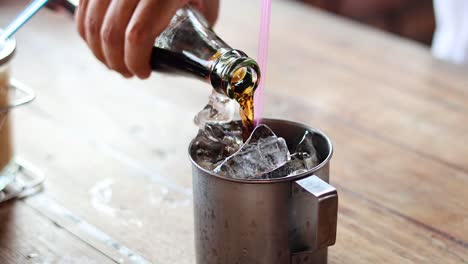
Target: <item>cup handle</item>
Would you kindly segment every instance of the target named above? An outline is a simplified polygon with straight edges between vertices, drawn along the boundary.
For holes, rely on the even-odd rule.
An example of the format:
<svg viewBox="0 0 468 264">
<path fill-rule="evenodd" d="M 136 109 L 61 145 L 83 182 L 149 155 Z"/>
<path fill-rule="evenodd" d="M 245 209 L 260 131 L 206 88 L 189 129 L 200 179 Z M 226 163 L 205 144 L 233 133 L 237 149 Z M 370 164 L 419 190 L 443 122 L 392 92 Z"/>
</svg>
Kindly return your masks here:
<svg viewBox="0 0 468 264">
<path fill-rule="evenodd" d="M 2 112 L 6 112 L 13 108 L 26 104 L 34 100 L 35 98 L 35 94 L 33 90 L 29 87 L 22 83 L 14 79 L 10 81 L 9 88 L 21 91 L 21 92 L 25 95 L 21 97 L 12 101 L 7 107 L 1 108 L 0 109 L 0 113 Z"/>
<path fill-rule="evenodd" d="M 303 263 L 304 257 L 308 255 L 311 257 L 321 249 L 334 245 L 336 240 L 338 201 L 338 195 L 336 189 L 318 177 L 313 175 L 306 178 L 294 182 L 292 188 L 292 197 L 294 205 L 293 213 L 291 216 L 291 220 L 296 227 L 295 234 L 295 247 L 305 248 L 307 251 L 293 253 L 292 258 L 292 263 Z"/>
</svg>

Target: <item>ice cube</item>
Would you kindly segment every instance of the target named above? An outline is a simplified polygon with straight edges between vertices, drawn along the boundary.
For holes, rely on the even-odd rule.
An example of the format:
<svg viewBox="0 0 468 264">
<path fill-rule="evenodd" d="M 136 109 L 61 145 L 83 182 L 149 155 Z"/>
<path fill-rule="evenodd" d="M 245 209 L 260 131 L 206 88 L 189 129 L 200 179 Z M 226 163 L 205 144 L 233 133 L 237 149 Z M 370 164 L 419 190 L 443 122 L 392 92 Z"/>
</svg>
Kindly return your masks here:
<svg viewBox="0 0 468 264">
<path fill-rule="evenodd" d="M 233 155 L 229 157 L 215 168 L 214 172 L 223 176 L 241 179 L 256 179 L 263 178 L 264 175 L 282 166 L 290 160 L 290 154 L 284 139 L 276 136 L 271 129 L 264 125 L 260 125 L 255 129 L 250 137 L 244 145 Z"/>
<path fill-rule="evenodd" d="M 320 163 L 317 152 L 314 146 L 313 139 L 313 135 L 310 131 L 306 131 L 302 139 L 298 145 L 297 146 L 294 152 L 298 157 L 299 159 L 303 161 L 306 169 L 311 169 Z"/>
<path fill-rule="evenodd" d="M 236 104 L 234 100 L 232 100 L 226 96 L 218 93 L 213 90 L 211 95 L 210 95 L 208 104 L 204 108 L 204 109 L 197 114 L 194 119 L 194 123 L 200 128 L 203 129 L 205 124 L 222 123 L 227 123 L 232 121 L 235 115 L 236 109 Z"/>
<path fill-rule="evenodd" d="M 228 124 L 207 124 L 201 129 L 199 131 L 194 141 L 192 149 L 192 157 L 194 157 L 195 162 L 204 168 L 212 171 L 219 163 L 229 156 L 235 153 L 239 149 L 242 144 L 242 129 L 239 123 L 232 122 Z"/>
<path fill-rule="evenodd" d="M 297 175 L 306 172 L 311 169 L 318 165 L 320 161 L 318 157 L 317 152 L 313 144 L 313 134 L 307 131 L 291 156 L 291 160 L 281 167 L 265 175 L 265 178 L 278 178 Z"/>
</svg>

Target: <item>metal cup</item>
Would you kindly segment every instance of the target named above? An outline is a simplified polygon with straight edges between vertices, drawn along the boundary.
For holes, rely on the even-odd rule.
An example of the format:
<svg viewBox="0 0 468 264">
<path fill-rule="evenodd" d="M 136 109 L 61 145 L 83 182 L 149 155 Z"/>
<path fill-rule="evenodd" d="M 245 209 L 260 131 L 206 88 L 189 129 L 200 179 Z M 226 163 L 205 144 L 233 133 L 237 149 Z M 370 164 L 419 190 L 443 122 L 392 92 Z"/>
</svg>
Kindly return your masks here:
<svg viewBox="0 0 468 264">
<path fill-rule="evenodd" d="M 242 180 L 222 177 L 204 169 L 194 162 L 194 158 L 191 156 L 193 168 L 193 191 L 195 230 L 196 264 L 326 264 L 327 260 L 327 248 L 335 243 L 337 222 L 338 198 L 336 189 L 329 185 L 329 162 L 333 153 L 331 141 L 322 132 L 298 123 L 279 120 L 267 119 L 263 122 L 270 127 L 277 135 L 284 138 L 292 150 L 307 130 L 313 134 L 314 145 L 322 162 L 313 169 L 299 175 L 267 180 Z M 189 153 L 194 153 L 192 143 L 189 148 Z"/>
<path fill-rule="evenodd" d="M 11 132 L 11 126 L 9 116 L 9 111 L 14 108 L 27 103 L 33 100 L 35 96 L 33 90 L 21 83 L 15 80 L 11 80 L 9 74 L 11 57 L 13 57 L 16 47 L 16 43 L 14 39 L 9 39 L 4 43 L 0 43 L 0 191 L 13 181 L 15 176 L 21 167 L 14 160 L 12 139 Z M 22 95 L 10 101 L 10 96 L 12 91 Z M 0 192 L 0 201 L 2 201 L 2 196 Z"/>
</svg>

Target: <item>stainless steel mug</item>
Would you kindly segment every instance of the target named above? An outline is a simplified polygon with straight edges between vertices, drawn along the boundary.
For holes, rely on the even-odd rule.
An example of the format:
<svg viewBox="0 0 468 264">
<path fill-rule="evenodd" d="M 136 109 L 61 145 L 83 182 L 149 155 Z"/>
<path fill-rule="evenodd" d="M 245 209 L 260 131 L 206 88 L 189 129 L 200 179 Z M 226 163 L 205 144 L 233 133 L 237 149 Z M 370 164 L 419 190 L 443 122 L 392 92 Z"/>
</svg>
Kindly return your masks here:
<svg viewBox="0 0 468 264">
<path fill-rule="evenodd" d="M 10 79 L 10 61 L 14 54 L 16 47 L 16 43 L 14 39 L 9 39 L 4 43 L 0 43 L 0 201 L 2 201 L 2 195 L 1 191 L 9 184 L 13 181 L 16 174 L 20 167 L 18 163 L 14 161 L 14 157 L 11 130 L 11 125 L 9 117 L 9 111 L 18 106 L 28 103 L 34 99 L 34 92 L 23 84 L 15 80 Z M 16 95 L 14 100 L 12 95 Z"/>
<path fill-rule="evenodd" d="M 336 189 L 329 185 L 329 163 L 333 153 L 331 141 L 321 132 L 301 124 L 287 121 L 268 119 L 263 121 L 279 136 L 284 138 L 291 149 L 298 143 L 306 131 L 313 133 L 313 140 L 321 161 L 320 165 L 300 175 L 268 180 L 241 180 L 222 177 L 204 169 L 196 164 L 192 156 L 193 172 L 193 190 L 195 230 L 196 264 L 327 264 L 327 248 L 335 243 L 337 222 L 338 198 Z M 189 148 L 189 153 L 193 153 L 192 144 Z"/>
</svg>

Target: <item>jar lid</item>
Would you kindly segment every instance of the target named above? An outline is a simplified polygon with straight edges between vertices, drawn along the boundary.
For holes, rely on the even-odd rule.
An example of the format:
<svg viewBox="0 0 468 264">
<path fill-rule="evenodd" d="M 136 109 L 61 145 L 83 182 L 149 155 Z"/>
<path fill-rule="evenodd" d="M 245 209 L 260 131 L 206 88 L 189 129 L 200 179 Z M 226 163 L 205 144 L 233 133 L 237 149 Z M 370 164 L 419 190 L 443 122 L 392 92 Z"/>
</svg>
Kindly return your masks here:
<svg viewBox="0 0 468 264">
<path fill-rule="evenodd" d="M 8 40 L 2 43 L 0 41 L 0 66 L 1 66 L 9 62 L 12 57 L 13 56 L 16 49 L 16 40 L 13 38 L 9 38 Z"/>
</svg>

